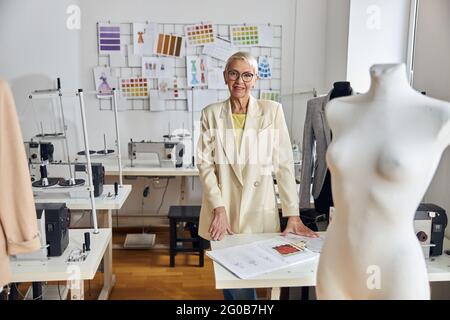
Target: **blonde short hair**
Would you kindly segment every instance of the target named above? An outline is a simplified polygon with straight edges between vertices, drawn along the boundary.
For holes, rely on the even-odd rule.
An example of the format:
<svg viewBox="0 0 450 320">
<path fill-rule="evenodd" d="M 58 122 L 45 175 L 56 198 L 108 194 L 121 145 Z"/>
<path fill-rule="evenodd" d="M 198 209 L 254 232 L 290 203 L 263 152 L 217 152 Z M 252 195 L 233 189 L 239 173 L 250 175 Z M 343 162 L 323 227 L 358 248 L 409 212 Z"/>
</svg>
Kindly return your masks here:
<svg viewBox="0 0 450 320">
<path fill-rule="evenodd" d="M 230 64 L 235 60 L 242 60 L 246 62 L 251 66 L 257 76 L 258 72 L 258 63 L 255 57 L 253 57 L 250 53 L 240 51 L 242 52 L 237 52 L 228 58 L 225 68 L 225 71 L 229 69 Z"/>
</svg>

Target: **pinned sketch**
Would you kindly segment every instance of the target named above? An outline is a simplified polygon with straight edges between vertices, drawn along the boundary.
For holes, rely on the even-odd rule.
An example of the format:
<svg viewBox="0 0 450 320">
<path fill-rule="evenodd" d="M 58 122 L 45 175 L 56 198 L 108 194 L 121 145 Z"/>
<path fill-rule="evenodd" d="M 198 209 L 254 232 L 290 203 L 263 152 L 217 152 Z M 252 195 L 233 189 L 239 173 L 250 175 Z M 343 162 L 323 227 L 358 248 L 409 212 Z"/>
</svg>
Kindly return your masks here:
<svg viewBox="0 0 450 320">
<path fill-rule="evenodd" d="M 215 42 L 215 35 L 216 33 L 214 25 L 210 23 L 189 25 L 185 26 L 185 35 L 187 39 L 187 44 L 190 46 L 198 46 L 207 44 Z"/>
<path fill-rule="evenodd" d="M 207 60 L 205 56 L 186 56 L 186 63 L 187 73 L 188 87 L 192 87 L 207 86 Z"/>
<path fill-rule="evenodd" d="M 159 98 L 169 100 L 176 100 L 187 99 L 186 89 L 187 83 L 185 78 L 170 77 L 172 78 L 158 78 L 158 90 Z"/>
<path fill-rule="evenodd" d="M 119 51 L 109 53 L 109 63 L 110 67 L 124 67 L 128 66 L 126 64 L 125 47 L 121 47 Z"/>
<path fill-rule="evenodd" d="M 161 111 L 165 111 L 166 109 L 166 104 L 165 100 L 159 97 L 159 95 L 158 90 L 150 90 L 149 95 L 150 112 L 151 111 L 156 111 L 154 112 Z"/>
<path fill-rule="evenodd" d="M 255 46 L 259 45 L 259 34 L 257 25 L 235 25 L 230 27 L 230 33 L 231 41 L 233 46 Z"/>
<path fill-rule="evenodd" d="M 260 56 L 258 60 L 258 71 L 260 79 L 270 79 L 272 78 L 272 74 L 273 58 L 265 56 Z"/>
<path fill-rule="evenodd" d="M 233 48 L 230 41 L 225 40 L 220 38 L 216 38 L 216 41 L 213 43 L 205 45 L 203 49 L 203 54 L 204 54 L 223 61 L 227 61 L 229 57 L 233 54 L 235 50 Z"/>
<path fill-rule="evenodd" d="M 108 96 L 112 95 L 112 90 L 113 88 L 117 88 L 117 78 L 116 78 L 112 75 L 111 68 L 107 67 L 94 67 L 93 71 L 94 75 L 95 85 L 97 93 L 98 91 L 97 97 Z"/>
<path fill-rule="evenodd" d="M 98 23 L 98 40 L 99 54 L 107 54 L 112 52 L 116 52 L 121 50 L 120 32 L 120 24 Z"/>
<path fill-rule="evenodd" d="M 281 95 L 280 91 L 270 90 L 261 90 L 260 93 L 260 99 L 265 100 L 270 100 L 278 102 L 282 101 L 281 100 Z"/>
<path fill-rule="evenodd" d="M 207 73 L 207 77 L 208 89 L 225 90 L 229 89 L 228 88 L 225 82 L 223 74 L 224 68 L 209 68 Z"/>
<path fill-rule="evenodd" d="M 154 46 L 156 38 L 157 32 L 157 23 L 133 23 L 133 44 L 134 54 L 142 56 L 143 55 L 149 55 L 153 54 L 154 50 Z"/>
<path fill-rule="evenodd" d="M 168 56 L 173 56 L 178 57 L 182 56 L 184 45 L 184 38 L 176 35 L 159 33 L 157 37 L 157 40 L 155 49 L 155 53 Z"/>
<path fill-rule="evenodd" d="M 134 50 L 133 45 L 129 44 L 131 45 L 127 45 L 127 53 L 128 63 L 128 67 L 140 67 L 141 65 L 142 60 L 142 56 L 134 54 Z"/>
<path fill-rule="evenodd" d="M 196 112 L 200 111 L 207 106 L 213 103 L 218 102 L 218 93 L 216 90 L 198 89 L 194 89 L 192 90 L 188 90 L 187 93 L 188 110 L 189 112 L 193 111 Z"/>
<path fill-rule="evenodd" d="M 173 77 L 175 73 L 175 62 L 173 58 L 163 57 L 142 57 L 142 76 L 149 78 L 164 78 Z"/>
<path fill-rule="evenodd" d="M 148 79 L 140 77 L 132 77 L 128 78 L 120 78 L 120 88 L 122 97 L 127 98 L 141 98 L 148 97 Z"/>
<path fill-rule="evenodd" d="M 274 41 L 273 28 L 269 25 L 260 25 L 258 26 L 259 44 L 257 44 L 261 47 L 273 47 L 273 39 Z"/>
</svg>

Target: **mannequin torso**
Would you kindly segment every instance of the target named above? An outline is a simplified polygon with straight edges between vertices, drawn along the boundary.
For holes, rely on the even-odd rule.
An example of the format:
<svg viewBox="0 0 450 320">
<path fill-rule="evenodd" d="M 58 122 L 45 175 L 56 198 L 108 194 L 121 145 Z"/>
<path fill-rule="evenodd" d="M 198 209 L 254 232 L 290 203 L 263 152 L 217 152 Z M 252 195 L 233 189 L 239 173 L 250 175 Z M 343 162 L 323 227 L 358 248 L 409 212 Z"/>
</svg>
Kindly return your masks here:
<svg viewBox="0 0 450 320">
<path fill-rule="evenodd" d="M 433 176 L 443 151 L 450 142 L 450 104 L 423 96 L 412 89 L 405 78 L 405 65 L 376 65 L 371 68 L 372 86 L 367 94 L 334 100 L 327 105 L 326 115 L 333 134 L 333 140 L 327 151 L 327 162 L 332 174 L 332 184 L 335 214 L 327 232 L 327 239 L 321 255 L 318 273 L 318 297 L 322 299 L 429 299 L 430 294 L 426 267 L 422 251 L 413 230 L 414 214 Z"/>
</svg>

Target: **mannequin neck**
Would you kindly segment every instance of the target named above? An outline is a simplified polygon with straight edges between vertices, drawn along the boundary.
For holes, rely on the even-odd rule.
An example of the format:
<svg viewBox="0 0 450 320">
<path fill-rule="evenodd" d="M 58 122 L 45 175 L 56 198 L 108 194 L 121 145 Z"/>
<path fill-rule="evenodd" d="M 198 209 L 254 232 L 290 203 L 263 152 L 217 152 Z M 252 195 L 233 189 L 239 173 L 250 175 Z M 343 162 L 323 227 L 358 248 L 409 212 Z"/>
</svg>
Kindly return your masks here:
<svg viewBox="0 0 450 320">
<path fill-rule="evenodd" d="M 371 80 L 370 90 L 369 88 L 368 94 L 375 96 L 389 96 L 393 94 L 396 95 L 403 92 L 410 91 L 411 89 L 406 76 L 406 69 L 404 64 L 377 64 L 379 65 L 374 65 L 370 68 Z"/>
<path fill-rule="evenodd" d="M 341 82 L 336 82 L 333 84 L 333 88 L 330 93 L 330 100 L 340 97 L 349 96 L 353 94 L 353 90 L 351 86 L 350 87 L 350 82 L 346 81 L 339 81 Z"/>
</svg>

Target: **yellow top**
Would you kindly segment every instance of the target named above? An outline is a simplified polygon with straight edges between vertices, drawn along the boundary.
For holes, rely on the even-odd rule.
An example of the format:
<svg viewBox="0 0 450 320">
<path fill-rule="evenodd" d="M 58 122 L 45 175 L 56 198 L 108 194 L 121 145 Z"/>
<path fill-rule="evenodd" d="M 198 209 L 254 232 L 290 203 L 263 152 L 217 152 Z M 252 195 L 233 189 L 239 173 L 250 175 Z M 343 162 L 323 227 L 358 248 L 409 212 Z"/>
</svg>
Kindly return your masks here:
<svg viewBox="0 0 450 320">
<path fill-rule="evenodd" d="M 246 119 L 246 114 L 234 114 L 233 112 L 232 117 L 236 143 L 238 150 L 238 152 L 240 152 L 241 142 L 244 128 Z"/>
</svg>

